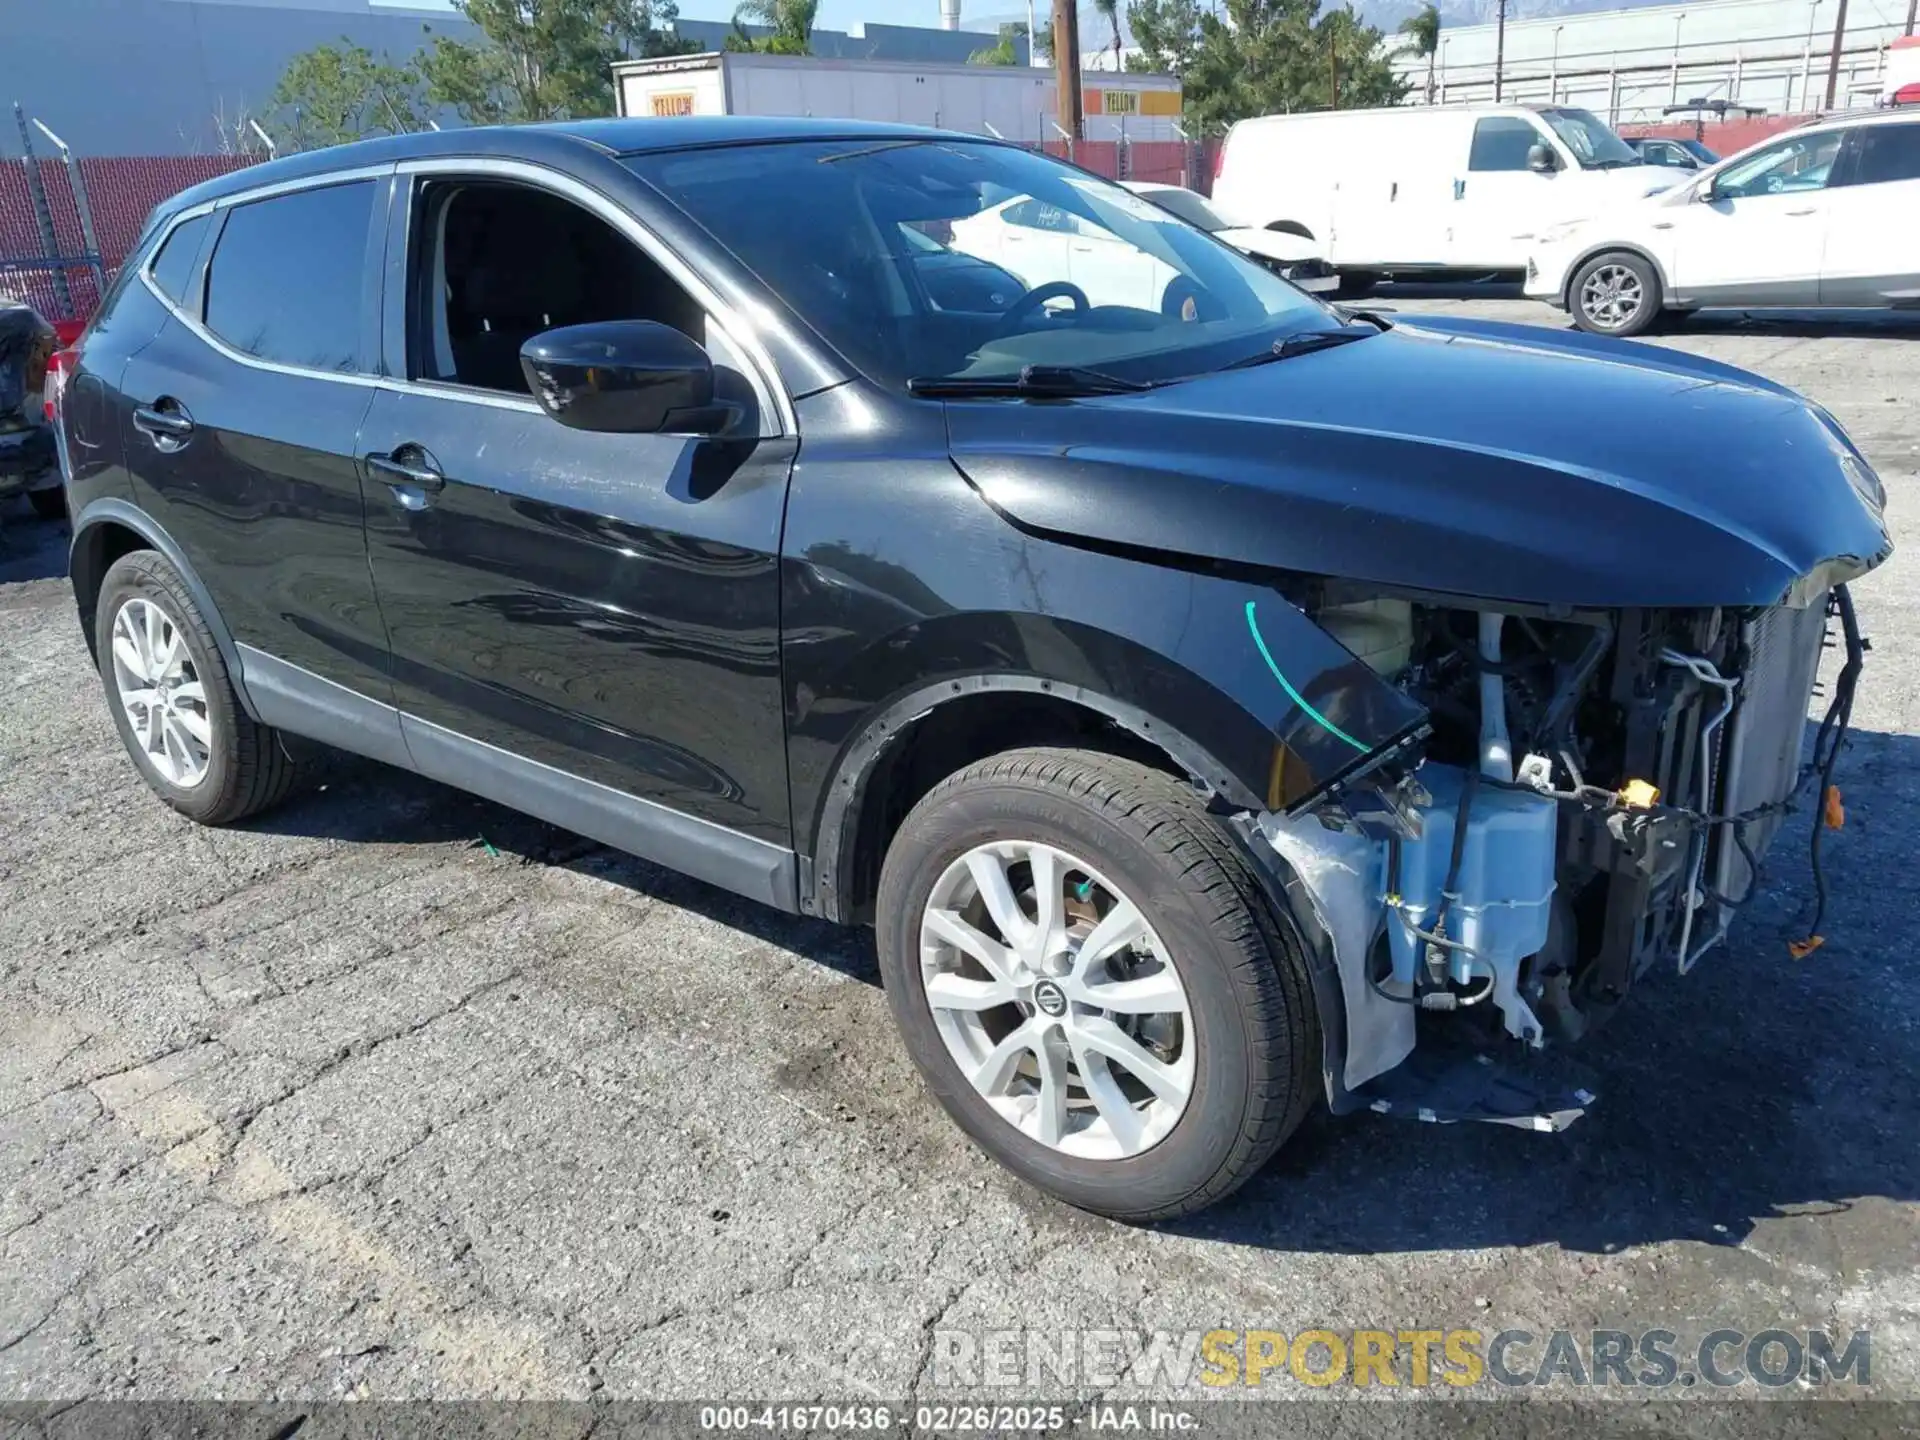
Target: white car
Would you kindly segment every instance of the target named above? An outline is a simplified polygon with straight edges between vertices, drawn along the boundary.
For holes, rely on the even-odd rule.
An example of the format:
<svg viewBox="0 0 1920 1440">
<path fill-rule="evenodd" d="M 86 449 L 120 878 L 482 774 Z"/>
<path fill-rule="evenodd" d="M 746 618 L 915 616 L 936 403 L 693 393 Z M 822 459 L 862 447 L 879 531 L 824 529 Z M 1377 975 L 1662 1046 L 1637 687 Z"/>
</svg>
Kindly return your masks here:
<svg viewBox="0 0 1920 1440">
<path fill-rule="evenodd" d="M 1550 226 L 1539 235 L 1527 269 L 1526 293 L 1569 310 L 1577 326 L 1592 332 L 1623 337 L 1644 332 L 1666 311 L 1715 307 L 1920 307 L 1920 108 L 1838 115 L 1772 138 L 1701 172 L 1669 192 L 1613 207 L 1603 216 Z"/>
<path fill-rule="evenodd" d="M 1337 272 L 1322 256 L 1322 247 L 1296 233 L 1236 225 L 1224 216 L 1207 198 L 1185 187 L 1160 182 L 1122 182 L 1127 188 L 1254 259 L 1307 293 L 1326 294 L 1336 291 L 1341 283 Z"/>
<path fill-rule="evenodd" d="M 1092 306 L 1121 306 L 1166 313 L 1184 303 L 1175 282 L 1187 283 L 1178 269 L 1093 221 L 1060 206 L 1016 195 L 951 224 L 948 248 L 1014 274 L 1030 289 L 1065 280 L 1082 293 Z M 1191 195 L 1176 188 L 1133 185 L 1135 218 L 1192 221 L 1187 211 L 1164 203 L 1160 190 Z M 1310 245 L 1291 236 L 1274 236 L 1276 250 L 1311 250 Z M 1335 288 L 1337 276 L 1305 275 L 1320 289 Z"/>
</svg>

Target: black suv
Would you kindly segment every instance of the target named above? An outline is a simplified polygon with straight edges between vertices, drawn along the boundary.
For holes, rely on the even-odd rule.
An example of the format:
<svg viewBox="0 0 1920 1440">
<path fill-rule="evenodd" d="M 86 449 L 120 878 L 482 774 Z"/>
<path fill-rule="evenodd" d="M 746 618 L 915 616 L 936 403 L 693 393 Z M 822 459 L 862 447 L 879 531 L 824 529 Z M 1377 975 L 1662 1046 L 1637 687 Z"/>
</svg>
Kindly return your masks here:
<svg viewBox="0 0 1920 1440">
<path fill-rule="evenodd" d="M 162 206 L 91 331 L 61 401 L 79 611 L 119 731 L 148 785 L 193 820 L 231 823 L 281 800 L 294 780 L 283 731 L 421 772 L 785 910 L 871 926 L 904 1042 L 952 1117 L 1012 1170 L 1080 1206 L 1133 1219 L 1189 1212 L 1244 1181 L 1315 1103 L 1557 1127 L 1590 1100 L 1534 1056 L 1605 1017 L 1652 964 L 1687 966 L 1722 936 L 1801 785 L 1800 736 L 1824 635 L 1836 620 L 1848 654 L 1812 769 L 1829 778 L 1862 654 L 1844 585 L 1889 553 L 1879 480 L 1829 416 L 1774 384 L 1701 358 L 1500 324 L 1335 312 L 1125 189 L 1019 148 L 925 130 L 833 122 L 672 119 L 412 135 L 294 157 L 212 181 Z M 1018 286 L 928 283 L 934 248 Z M 1020 196 L 1073 219 L 1053 235 L 1009 222 Z"/>
</svg>

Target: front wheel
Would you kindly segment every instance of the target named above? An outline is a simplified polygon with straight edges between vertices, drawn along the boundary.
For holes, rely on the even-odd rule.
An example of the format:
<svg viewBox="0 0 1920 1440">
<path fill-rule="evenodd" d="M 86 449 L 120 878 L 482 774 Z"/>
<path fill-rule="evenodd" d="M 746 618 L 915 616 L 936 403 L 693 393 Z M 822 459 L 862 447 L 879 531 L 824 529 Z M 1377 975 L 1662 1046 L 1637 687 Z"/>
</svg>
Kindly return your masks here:
<svg viewBox="0 0 1920 1440">
<path fill-rule="evenodd" d="M 118 558 L 103 577 L 97 605 L 96 652 L 114 724 L 144 780 L 172 808 L 200 823 L 216 825 L 242 820 L 277 803 L 292 790 L 296 766 L 277 732 L 252 720 L 242 706 L 210 628 L 176 569 L 157 552 L 140 550 Z"/>
<path fill-rule="evenodd" d="M 1083 751 L 1028 749 L 983 760 L 941 783 L 908 815 L 885 858 L 878 901 L 879 954 L 889 1000 L 909 1053 L 946 1111 L 991 1155 L 1028 1182 L 1080 1208 L 1138 1222 L 1199 1210 L 1245 1183 L 1297 1125 L 1314 1097 L 1320 1047 L 1308 976 L 1300 953 L 1277 927 L 1251 868 L 1187 786 L 1137 763 Z"/>
<path fill-rule="evenodd" d="M 1577 327 L 1592 333 L 1617 337 L 1636 336 L 1649 330 L 1660 316 L 1662 301 L 1661 281 L 1653 266 L 1641 256 L 1627 252 L 1610 252 L 1595 257 L 1580 268 L 1569 287 L 1569 309 Z"/>
</svg>

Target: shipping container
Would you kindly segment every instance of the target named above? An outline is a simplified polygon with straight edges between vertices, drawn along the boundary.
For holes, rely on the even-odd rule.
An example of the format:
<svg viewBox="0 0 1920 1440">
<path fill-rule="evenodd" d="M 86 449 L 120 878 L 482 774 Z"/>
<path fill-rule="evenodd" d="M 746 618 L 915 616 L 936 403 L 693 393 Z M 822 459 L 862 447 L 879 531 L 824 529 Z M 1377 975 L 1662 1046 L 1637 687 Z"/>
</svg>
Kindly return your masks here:
<svg viewBox="0 0 1920 1440">
<path fill-rule="evenodd" d="M 1037 144 L 1058 140 L 1055 78 L 1052 69 L 980 65 L 940 65 L 723 52 L 623 62 L 613 67 L 620 115 L 666 117 L 697 115 L 808 116 L 919 124 Z M 1180 140 L 1181 84 L 1166 75 L 1088 72 L 1084 82 L 1085 140 L 1100 142 L 1161 143 Z"/>
</svg>

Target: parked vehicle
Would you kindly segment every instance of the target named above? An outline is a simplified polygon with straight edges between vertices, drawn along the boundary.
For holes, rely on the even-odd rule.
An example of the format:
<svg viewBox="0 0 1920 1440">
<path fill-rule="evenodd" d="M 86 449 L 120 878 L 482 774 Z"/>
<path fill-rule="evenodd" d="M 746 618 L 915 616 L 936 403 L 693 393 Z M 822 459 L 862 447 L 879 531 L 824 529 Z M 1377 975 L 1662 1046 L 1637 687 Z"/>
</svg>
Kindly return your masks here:
<svg viewBox="0 0 1920 1440">
<path fill-rule="evenodd" d="M 1717 162 L 1721 158 L 1701 141 L 1681 138 L 1653 137 L 1628 137 L 1625 141 L 1647 164 L 1685 170 L 1698 170 Z"/>
<path fill-rule="evenodd" d="M 1920 110 L 1887 110 L 1835 116 L 1773 138 L 1718 164 L 1670 192 L 1640 202 L 1596 209 L 1592 217 L 1549 227 L 1538 239 L 1527 270 L 1527 293 L 1569 310 L 1576 324 L 1595 333 L 1628 336 L 1646 331 L 1665 313 L 1712 305 L 1750 307 L 1904 307 L 1920 305 L 1920 247 L 1913 238 L 1920 211 Z"/>
<path fill-rule="evenodd" d="M 1229 131 L 1220 152 L 1212 199 L 1220 212 L 1247 228 L 1286 231 L 1318 244 L 1320 254 L 1352 285 L 1370 274 L 1427 275 L 1449 272 L 1521 272 L 1539 228 L 1572 216 L 1593 213 L 1675 182 L 1673 172 L 1649 166 L 1599 119 L 1578 108 L 1514 106 L 1400 107 L 1269 116 L 1240 122 Z"/>
<path fill-rule="evenodd" d="M 292 789 L 287 732 L 420 772 L 787 911 L 874 927 L 887 994 L 909 1054 L 954 1120 L 1016 1174 L 1078 1206 L 1136 1220 L 1194 1211 L 1246 1180 L 1315 1104 L 1557 1129 L 1593 1098 L 1532 1072 L 1526 1058 L 1603 1020 L 1652 966 L 1687 967 L 1721 938 L 1802 781 L 1798 742 L 1831 612 L 1846 646 L 1816 778 L 1829 782 L 1863 657 L 1845 585 L 1889 554 L 1880 482 L 1830 416 L 1774 383 L 1701 358 L 1462 318 L 1343 317 L 1128 191 L 1021 148 L 893 125 L 693 118 L 411 134 L 289 157 L 211 180 L 165 205 L 129 262 L 58 401 L 74 513 L 73 593 L 114 721 L 145 784 L 184 816 L 215 825 L 260 814 Z M 1070 268 L 1032 269 L 1014 305 L 967 312 L 930 303 L 907 229 L 961 228 L 1014 195 L 1094 226 L 1178 272 L 1189 304 L 1094 302 Z"/>
<path fill-rule="evenodd" d="M 1318 255 L 1316 245 L 1290 233 L 1235 226 L 1217 211 L 1205 197 L 1185 187 L 1157 182 L 1123 182 L 1126 188 L 1174 214 L 1198 230 L 1214 235 L 1309 294 L 1329 294 L 1339 289 L 1339 274 Z"/>
<path fill-rule="evenodd" d="M 36 512 L 49 519 L 65 513 L 53 432 L 46 423 L 42 401 L 49 363 L 56 346 L 56 331 L 29 305 L 0 295 L 0 499 L 25 490 Z"/>
</svg>

